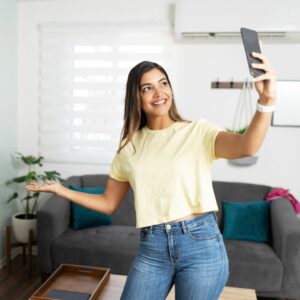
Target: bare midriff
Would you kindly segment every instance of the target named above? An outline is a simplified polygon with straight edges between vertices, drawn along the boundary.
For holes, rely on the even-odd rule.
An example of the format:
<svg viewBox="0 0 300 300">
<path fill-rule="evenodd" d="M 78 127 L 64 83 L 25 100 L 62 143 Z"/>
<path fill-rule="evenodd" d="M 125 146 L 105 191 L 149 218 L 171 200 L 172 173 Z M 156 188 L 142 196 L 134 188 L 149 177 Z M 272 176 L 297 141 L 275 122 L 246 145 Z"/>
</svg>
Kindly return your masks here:
<svg viewBox="0 0 300 300">
<path fill-rule="evenodd" d="M 173 221 L 177 222 L 182 221 L 190 219 L 201 216 L 201 215 L 205 215 L 207 212 L 203 213 L 193 213 L 191 214 L 175 220 Z"/>
</svg>

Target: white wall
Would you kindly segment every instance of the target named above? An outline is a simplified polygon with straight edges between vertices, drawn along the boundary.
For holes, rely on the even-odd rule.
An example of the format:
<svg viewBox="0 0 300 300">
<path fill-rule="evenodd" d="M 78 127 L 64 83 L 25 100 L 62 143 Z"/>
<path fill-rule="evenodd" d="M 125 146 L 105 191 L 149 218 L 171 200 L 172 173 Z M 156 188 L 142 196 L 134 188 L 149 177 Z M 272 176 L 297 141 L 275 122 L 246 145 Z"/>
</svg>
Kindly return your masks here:
<svg viewBox="0 0 300 300">
<path fill-rule="evenodd" d="M 0 35 L 1 39 L 0 56 L 0 89 L 1 93 L 0 102 L 0 191 L 0 226 L 1 230 L 0 249 L 0 260 L 4 255 L 3 250 L 4 248 L 2 234 L 4 231 L 4 226 L 9 224 L 11 215 L 16 208 L 14 203 L 10 204 L 5 203 L 7 199 L 12 192 L 13 191 L 6 187 L 5 182 L 16 175 L 16 171 L 12 163 L 11 154 L 17 149 L 17 3 L 13 0 L 0 0 Z"/>
<path fill-rule="evenodd" d="M 38 81 L 38 47 L 37 24 L 47 22 L 120 22 L 124 21 L 137 22 L 152 22 L 173 23 L 174 0 L 155 0 L 151 1 L 137 0 L 124 1 L 120 0 L 92 0 L 88 1 L 80 0 L 66 1 L 21 1 L 19 9 L 19 124 L 18 149 L 25 153 L 36 153 L 37 149 Z M 213 44 L 184 44 L 174 42 L 175 61 L 170 75 L 174 87 L 177 104 L 183 116 L 189 119 L 198 119 L 203 117 L 224 127 L 231 125 L 239 90 L 210 90 L 210 82 L 218 78 L 222 80 L 243 80 L 249 76 L 244 52 L 241 43 Z M 259 154 L 259 159 L 257 164 L 250 167 L 233 167 L 224 160 L 216 161 L 213 168 L 213 177 L 217 180 L 237 181 L 259 183 L 288 188 L 300 200 L 300 187 L 298 178 L 300 143 L 300 128 L 285 128 L 271 127 L 267 138 Z M 273 66 L 277 70 L 279 79 L 300 79 L 300 62 L 298 55 L 300 48 L 300 44 L 264 44 L 263 49 Z M 65 176 L 77 174 L 107 172 L 109 166 L 89 165 L 51 165 L 45 166 L 59 171 Z"/>
</svg>

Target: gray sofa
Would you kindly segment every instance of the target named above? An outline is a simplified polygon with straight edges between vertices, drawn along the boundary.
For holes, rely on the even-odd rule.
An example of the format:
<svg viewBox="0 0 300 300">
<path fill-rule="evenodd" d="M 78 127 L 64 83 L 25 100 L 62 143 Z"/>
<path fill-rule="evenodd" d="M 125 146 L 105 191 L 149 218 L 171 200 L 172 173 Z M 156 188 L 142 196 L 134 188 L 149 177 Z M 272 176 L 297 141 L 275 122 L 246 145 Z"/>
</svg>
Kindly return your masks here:
<svg viewBox="0 0 300 300">
<path fill-rule="evenodd" d="M 38 227 L 37 232 L 37 240 L 40 271 L 45 276 L 49 275 L 62 263 L 68 263 L 106 267 L 110 268 L 112 273 L 126 275 L 134 258 L 138 251 L 139 231 L 135 227 L 135 215 L 133 203 L 133 194 L 130 189 L 124 201 L 113 217 L 113 221 L 111 225 L 79 230 L 75 231 L 70 228 L 70 202 L 57 196 L 52 196 L 39 210 L 37 216 Z M 282 197 L 271 202 L 271 212 L 272 244 L 232 240 L 225 241 L 229 258 L 230 276 L 227 285 L 255 289 L 258 296 L 266 297 L 295 298 L 300 296 L 300 224 L 288 200 Z M 220 209 L 218 213 L 219 225 L 222 232 L 222 208 L 221 201 L 253 201 L 263 199 L 272 187 L 254 184 L 214 181 L 213 186 Z M 68 184 L 84 187 L 104 186 L 108 175 L 83 175 L 68 178 Z"/>
</svg>

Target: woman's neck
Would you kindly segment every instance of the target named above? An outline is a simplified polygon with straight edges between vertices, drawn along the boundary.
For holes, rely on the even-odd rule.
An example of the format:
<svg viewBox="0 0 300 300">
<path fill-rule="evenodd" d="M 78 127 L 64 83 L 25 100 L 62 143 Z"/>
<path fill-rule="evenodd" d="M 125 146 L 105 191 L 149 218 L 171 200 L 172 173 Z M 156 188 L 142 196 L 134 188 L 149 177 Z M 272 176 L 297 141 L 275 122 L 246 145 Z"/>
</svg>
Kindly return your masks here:
<svg viewBox="0 0 300 300">
<path fill-rule="evenodd" d="M 168 127 L 169 127 L 175 123 L 176 122 L 169 118 L 167 120 L 166 118 L 162 119 L 154 118 L 156 119 L 147 119 L 147 124 L 146 126 L 151 130 L 159 130 L 164 129 Z"/>
</svg>

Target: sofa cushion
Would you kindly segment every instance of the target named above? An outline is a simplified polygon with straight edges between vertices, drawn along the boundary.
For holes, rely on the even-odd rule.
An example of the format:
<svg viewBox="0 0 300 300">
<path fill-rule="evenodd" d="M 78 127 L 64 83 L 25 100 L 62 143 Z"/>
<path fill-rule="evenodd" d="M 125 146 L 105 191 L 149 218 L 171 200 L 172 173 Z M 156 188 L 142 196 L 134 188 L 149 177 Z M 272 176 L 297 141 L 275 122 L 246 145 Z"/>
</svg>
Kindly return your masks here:
<svg viewBox="0 0 300 300">
<path fill-rule="evenodd" d="M 223 215 L 221 202 L 223 201 L 238 202 L 257 201 L 260 199 L 264 199 L 271 190 L 270 186 L 255 184 L 248 183 L 234 182 L 217 181 L 213 181 L 213 187 L 218 205 L 219 210 L 217 213 L 218 223 L 222 231 Z"/>
<path fill-rule="evenodd" d="M 281 262 L 274 251 L 271 246 L 265 243 L 257 243 L 249 241 L 245 241 L 225 240 L 225 245 L 228 253 L 230 274 L 227 284 L 228 286 L 232 286 L 244 288 L 251 288 L 255 287 L 255 289 L 261 292 L 268 292 L 281 291 L 283 271 L 283 267 Z"/>
<path fill-rule="evenodd" d="M 270 242 L 271 238 L 270 209 L 270 202 L 259 201 L 249 202 L 222 202 L 223 212 L 223 235 L 224 239 L 237 240 L 244 240 L 260 242 Z"/>
<path fill-rule="evenodd" d="M 75 203 L 71 202 L 71 227 L 76 230 L 86 228 L 93 227 L 101 225 L 109 225 L 112 221 L 112 217 L 108 215 L 98 212 L 89 209 Z M 87 187 L 77 187 L 70 184 L 69 188 L 76 191 L 83 192 L 91 194 L 103 194 L 105 188 L 101 187 L 93 187 L 95 188 Z"/>
<path fill-rule="evenodd" d="M 56 268 L 63 263 L 67 263 L 103 267 L 110 268 L 112 273 L 118 274 L 127 275 L 134 258 L 138 254 L 139 236 L 139 230 L 132 226 L 114 225 L 105 226 L 102 226 L 75 231 L 70 229 L 59 236 L 51 245 L 51 252 L 53 260 L 53 267 Z"/>
</svg>

